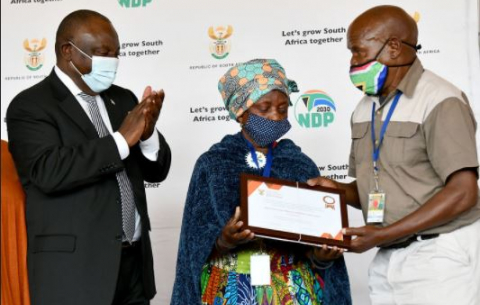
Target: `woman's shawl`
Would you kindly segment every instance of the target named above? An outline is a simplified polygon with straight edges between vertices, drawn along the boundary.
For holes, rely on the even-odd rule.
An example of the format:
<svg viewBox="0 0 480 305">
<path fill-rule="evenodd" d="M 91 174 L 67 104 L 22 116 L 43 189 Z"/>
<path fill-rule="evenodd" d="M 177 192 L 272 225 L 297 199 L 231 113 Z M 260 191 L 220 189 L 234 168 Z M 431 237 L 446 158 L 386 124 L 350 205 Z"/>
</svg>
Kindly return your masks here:
<svg viewBox="0 0 480 305">
<path fill-rule="evenodd" d="M 240 204 L 240 173 L 247 173 L 261 175 L 263 171 L 247 166 L 246 157 L 250 152 L 241 133 L 225 136 L 220 143 L 214 145 L 198 159 L 191 178 L 184 210 L 176 269 L 176 277 L 171 301 L 171 305 L 196 305 L 201 303 L 200 278 L 203 266 L 206 262 L 222 229 L 228 220 L 233 216 L 235 208 Z M 271 171 L 271 177 L 303 182 L 320 174 L 314 162 L 301 151 L 291 140 L 281 140 L 273 151 L 273 161 Z M 325 282 L 325 304 L 351 304 L 349 283 L 343 258 L 340 258 L 322 275 Z"/>
</svg>

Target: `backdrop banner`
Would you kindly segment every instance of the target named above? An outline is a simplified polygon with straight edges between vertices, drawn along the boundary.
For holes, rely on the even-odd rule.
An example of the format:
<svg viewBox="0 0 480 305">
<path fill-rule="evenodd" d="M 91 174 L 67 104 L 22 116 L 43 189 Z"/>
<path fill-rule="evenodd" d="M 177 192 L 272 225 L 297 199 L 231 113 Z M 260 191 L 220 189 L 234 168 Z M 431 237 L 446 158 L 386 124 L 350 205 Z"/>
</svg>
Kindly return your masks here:
<svg viewBox="0 0 480 305">
<path fill-rule="evenodd" d="M 256 58 L 274 58 L 287 70 L 287 76 L 298 82 L 300 93 L 293 93 L 289 116 L 293 129 L 285 136 L 294 140 L 317 164 L 323 175 L 344 182 L 351 181 L 347 176 L 350 145 L 350 116 L 361 94 L 350 82 L 348 73 L 350 53 L 346 46 L 346 32 L 351 21 L 365 9 L 389 2 L 377 0 L 350 1 L 346 0 L 263 1 L 247 0 L 241 2 L 230 0 L 193 1 L 183 0 L 170 1 L 160 0 L 6 0 L 1 2 L 1 139 L 8 139 L 4 117 L 9 103 L 16 94 L 46 77 L 55 65 L 55 34 L 60 21 L 69 13 L 78 9 L 92 9 L 106 15 L 116 28 L 120 39 L 120 65 L 115 83 L 130 89 L 140 98 L 146 85 L 165 89 L 166 97 L 157 127 L 164 134 L 172 149 L 173 159 L 169 177 L 162 184 L 146 183 L 149 208 L 152 224 L 152 237 L 158 293 L 152 305 L 169 304 L 173 284 L 181 219 L 189 181 L 196 159 L 213 144 L 219 141 L 225 134 L 238 132 L 239 124 L 229 118 L 217 89 L 218 80 L 233 64 Z M 463 90 L 469 99 L 478 121 L 480 97 L 480 68 L 478 34 L 478 0 L 402 0 L 394 2 L 416 18 L 419 29 L 419 42 L 423 48 L 417 53 L 425 67 L 450 81 Z M 354 303 L 358 305 L 368 304 L 367 269 L 375 251 L 362 254 L 345 253 L 350 276 Z M 349 209 L 350 226 L 363 226 L 362 214 L 357 210 Z"/>
</svg>

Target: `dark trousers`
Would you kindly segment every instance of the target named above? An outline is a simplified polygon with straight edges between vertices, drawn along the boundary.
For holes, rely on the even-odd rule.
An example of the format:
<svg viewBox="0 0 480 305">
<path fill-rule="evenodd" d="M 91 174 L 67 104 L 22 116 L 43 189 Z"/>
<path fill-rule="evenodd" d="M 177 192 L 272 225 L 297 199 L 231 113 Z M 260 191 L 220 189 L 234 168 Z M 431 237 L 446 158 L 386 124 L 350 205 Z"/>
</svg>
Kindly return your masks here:
<svg viewBox="0 0 480 305">
<path fill-rule="evenodd" d="M 145 297 L 142 272 L 142 260 L 140 243 L 133 246 L 125 247 L 122 248 L 121 264 L 114 298 L 112 305 L 148 305 L 151 303 Z"/>
</svg>

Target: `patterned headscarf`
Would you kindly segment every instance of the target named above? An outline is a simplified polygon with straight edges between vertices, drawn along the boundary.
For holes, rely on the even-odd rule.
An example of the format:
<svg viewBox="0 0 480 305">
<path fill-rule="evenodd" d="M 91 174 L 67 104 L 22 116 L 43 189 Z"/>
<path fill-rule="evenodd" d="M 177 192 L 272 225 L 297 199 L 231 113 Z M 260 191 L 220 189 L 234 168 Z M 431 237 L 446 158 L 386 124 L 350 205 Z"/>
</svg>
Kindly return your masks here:
<svg viewBox="0 0 480 305">
<path fill-rule="evenodd" d="M 218 87 L 223 99 L 226 108 L 229 112 L 231 118 L 235 119 L 242 115 L 245 111 L 255 103 L 263 96 L 273 90 L 278 90 L 289 96 L 291 92 L 298 92 L 297 85 L 295 81 L 287 79 L 283 68 L 276 60 L 268 59 L 255 59 L 244 63 L 240 63 L 228 70 L 226 74 L 219 80 Z"/>
</svg>

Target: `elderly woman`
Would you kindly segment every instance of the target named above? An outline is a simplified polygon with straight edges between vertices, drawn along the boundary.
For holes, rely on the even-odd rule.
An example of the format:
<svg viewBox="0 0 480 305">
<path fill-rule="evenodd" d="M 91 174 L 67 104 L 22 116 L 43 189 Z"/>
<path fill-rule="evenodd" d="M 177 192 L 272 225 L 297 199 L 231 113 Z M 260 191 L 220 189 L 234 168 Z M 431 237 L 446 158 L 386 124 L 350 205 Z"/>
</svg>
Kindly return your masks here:
<svg viewBox="0 0 480 305">
<path fill-rule="evenodd" d="M 317 165 L 290 140 L 276 141 L 291 129 L 288 120 L 289 95 L 292 91 L 297 92 L 296 83 L 286 78 L 285 71 L 275 60 L 257 59 L 233 67 L 219 80 L 219 89 L 230 116 L 240 123 L 241 131 L 234 135 L 228 135 L 219 143 L 214 145 L 198 159 L 191 180 L 185 205 L 174 289 L 171 301 L 171 305 L 193 305 L 198 304 L 221 305 L 324 304 L 351 304 L 349 281 L 341 250 L 335 249 L 306 247 L 298 244 L 254 238 L 254 234 L 248 230 L 242 230 L 239 205 L 240 199 L 240 172 L 304 182 L 319 175 Z M 250 281 L 250 257 L 259 253 L 268 253 L 270 260 L 271 285 L 253 286 Z"/>
</svg>

